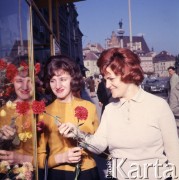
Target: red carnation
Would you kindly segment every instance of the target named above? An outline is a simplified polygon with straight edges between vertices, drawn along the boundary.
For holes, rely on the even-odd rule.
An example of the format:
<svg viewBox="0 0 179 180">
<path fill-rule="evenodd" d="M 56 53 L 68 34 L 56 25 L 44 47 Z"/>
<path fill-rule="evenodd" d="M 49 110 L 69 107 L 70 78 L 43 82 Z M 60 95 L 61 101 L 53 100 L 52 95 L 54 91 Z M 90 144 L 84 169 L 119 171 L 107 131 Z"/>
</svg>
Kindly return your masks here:
<svg viewBox="0 0 179 180">
<path fill-rule="evenodd" d="M 76 116 L 78 120 L 86 120 L 88 116 L 88 112 L 87 109 L 82 106 L 77 106 L 75 109 L 75 118 Z"/>
<path fill-rule="evenodd" d="M 12 81 L 14 77 L 18 74 L 18 71 L 15 65 L 11 64 L 10 63 L 7 67 L 6 74 L 7 79 L 11 81 Z"/>
<path fill-rule="evenodd" d="M 0 70 L 2 70 L 6 69 L 7 65 L 8 64 L 4 61 L 0 59 Z"/>
<path fill-rule="evenodd" d="M 17 102 L 16 105 L 17 103 L 16 108 L 17 113 L 21 114 L 22 115 L 27 114 L 28 110 L 29 112 L 30 106 L 29 102 L 23 101 L 25 102 Z"/>
<path fill-rule="evenodd" d="M 37 100 L 33 101 L 32 105 L 32 109 L 34 114 L 40 114 L 44 112 L 45 110 L 45 102 L 43 101 L 35 101 Z"/>
<path fill-rule="evenodd" d="M 35 66 L 35 74 L 38 74 L 40 71 L 41 67 L 40 63 L 36 63 Z"/>
</svg>

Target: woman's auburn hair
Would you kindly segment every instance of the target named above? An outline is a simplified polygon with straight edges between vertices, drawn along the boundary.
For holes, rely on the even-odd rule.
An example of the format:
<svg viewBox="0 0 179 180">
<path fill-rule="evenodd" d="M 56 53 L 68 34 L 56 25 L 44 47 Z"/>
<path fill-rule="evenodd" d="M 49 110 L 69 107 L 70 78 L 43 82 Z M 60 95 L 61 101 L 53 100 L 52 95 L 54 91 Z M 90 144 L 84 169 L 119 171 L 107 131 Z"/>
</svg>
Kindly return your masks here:
<svg viewBox="0 0 179 180">
<path fill-rule="evenodd" d="M 137 54 L 126 48 L 112 48 L 110 49 L 104 50 L 101 54 L 97 62 L 97 66 L 98 66 L 102 75 L 106 74 L 107 73 L 106 68 L 109 67 L 110 67 L 113 72 L 117 75 L 120 75 L 121 77 L 121 81 L 125 83 L 132 83 L 138 85 L 140 85 L 144 78 L 144 74 L 141 66 L 140 65 L 141 62 L 140 59 Z"/>
<path fill-rule="evenodd" d="M 69 73 L 72 79 L 71 80 L 71 90 L 74 96 L 79 97 L 79 94 L 84 84 L 83 78 L 81 74 L 80 70 L 77 64 L 75 64 L 75 62 L 67 56 L 63 55 L 59 55 L 57 56 L 51 56 L 48 61 L 46 65 L 46 75 L 45 79 L 46 83 L 46 88 L 51 91 L 50 84 L 50 79 L 54 76 L 56 71 L 61 70 L 62 70 Z"/>
</svg>

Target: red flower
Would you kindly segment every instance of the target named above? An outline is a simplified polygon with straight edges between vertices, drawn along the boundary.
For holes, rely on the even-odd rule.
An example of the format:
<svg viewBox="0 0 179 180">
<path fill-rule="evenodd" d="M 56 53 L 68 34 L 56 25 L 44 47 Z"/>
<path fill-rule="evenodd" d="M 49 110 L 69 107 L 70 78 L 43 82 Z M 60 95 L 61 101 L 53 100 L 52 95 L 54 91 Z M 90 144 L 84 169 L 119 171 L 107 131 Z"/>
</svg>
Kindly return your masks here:
<svg viewBox="0 0 179 180">
<path fill-rule="evenodd" d="M 9 86 L 5 89 L 4 96 L 8 97 L 13 91 L 14 93 L 14 87 Z"/>
<path fill-rule="evenodd" d="M 6 69 L 7 65 L 8 64 L 4 61 L 0 59 L 0 70 L 2 70 Z"/>
<path fill-rule="evenodd" d="M 23 101 L 25 102 L 17 102 L 16 105 L 17 103 L 16 108 L 17 113 L 21 114 L 22 115 L 26 114 L 29 110 L 30 109 L 30 105 L 29 102 Z"/>
<path fill-rule="evenodd" d="M 10 63 L 7 67 L 6 74 L 7 79 L 11 81 L 12 81 L 14 77 L 18 74 L 18 71 L 15 65 L 11 64 Z"/>
<path fill-rule="evenodd" d="M 34 114 L 40 114 L 44 112 L 45 110 L 45 102 L 43 101 L 35 101 L 37 100 L 33 101 L 32 105 L 32 109 Z"/>
<path fill-rule="evenodd" d="M 38 74 L 40 71 L 41 67 L 40 63 L 36 63 L 35 66 L 35 74 Z"/>
<path fill-rule="evenodd" d="M 28 66 L 25 61 L 22 61 L 20 64 L 20 70 L 26 71 L 27 69 L 28 71 Z M 22 68 L 22 69 L 21 70 L 21 68 Z"/>
<path fill-rule="evenodd" d="M 86 120 L 88 116 L 88 112 L 87 109 L 82 106 L 77 106 L 75 109 L 75 118 L 76 116 L 78 120 Z"/>
</svg>

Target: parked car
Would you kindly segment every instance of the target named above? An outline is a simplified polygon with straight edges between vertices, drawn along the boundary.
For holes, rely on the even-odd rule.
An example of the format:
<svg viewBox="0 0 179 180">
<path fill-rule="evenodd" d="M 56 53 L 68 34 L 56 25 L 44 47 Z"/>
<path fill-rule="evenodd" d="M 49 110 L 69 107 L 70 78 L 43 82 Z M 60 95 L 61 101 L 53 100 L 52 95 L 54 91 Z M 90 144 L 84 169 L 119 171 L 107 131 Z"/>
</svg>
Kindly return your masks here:
<svg viewBox="0 0 179 180">
<path fill-rule="evenodd" d="M 146 91 L 152 93 L 163 92 L 168 93 L 169 87 L 169 79 L 167 78 L 158 78 L 154 79 L 148 79 L 144 81 L 146 82 L 142 83 L 142 88 Z"/>
</svg>

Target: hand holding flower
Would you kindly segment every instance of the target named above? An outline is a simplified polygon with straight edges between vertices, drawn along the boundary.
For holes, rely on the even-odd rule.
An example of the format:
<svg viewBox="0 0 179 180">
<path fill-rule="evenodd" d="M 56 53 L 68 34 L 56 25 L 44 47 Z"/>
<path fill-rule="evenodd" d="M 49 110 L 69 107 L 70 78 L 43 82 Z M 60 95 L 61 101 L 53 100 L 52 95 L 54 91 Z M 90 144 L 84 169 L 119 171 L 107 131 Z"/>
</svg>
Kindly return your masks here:
<svg viewBox="0 0 179 180">
<path fill-rule="evenodd" d="M 63 153 L 55 155 L 55 160 L 58 164 L 67 163 L 71 163 L 69 164 L 74 163 L 72 164 L 80 162 L 82 153 L 82 149 L 79 147 L 76 147 L 72 148 Z"/>
<path fill-rule="evenodd" d="M 11 140 L 15 137 L 16 133 L 16 129 L 17 128 L 6 125 L 4 125 L 1 129 L 1 137 L 0 138 L 4 140 Z"/>
<path fill-rule="evenodd" d="M 78 133 L 79 129 L 78 131 L 78 127 L 73 124 L 69 122 L 67 123 L 62 123 L 58 125 L 58 129 L 60 133 L 63 137 L 70 138 L 75 138 Z"/>
</svg>

